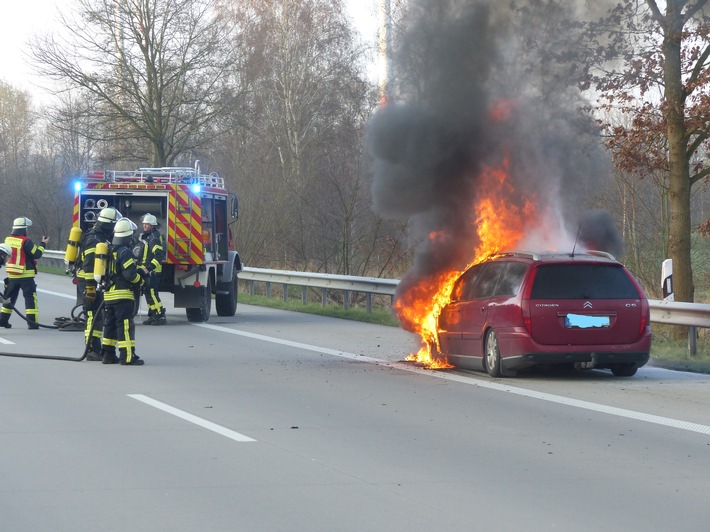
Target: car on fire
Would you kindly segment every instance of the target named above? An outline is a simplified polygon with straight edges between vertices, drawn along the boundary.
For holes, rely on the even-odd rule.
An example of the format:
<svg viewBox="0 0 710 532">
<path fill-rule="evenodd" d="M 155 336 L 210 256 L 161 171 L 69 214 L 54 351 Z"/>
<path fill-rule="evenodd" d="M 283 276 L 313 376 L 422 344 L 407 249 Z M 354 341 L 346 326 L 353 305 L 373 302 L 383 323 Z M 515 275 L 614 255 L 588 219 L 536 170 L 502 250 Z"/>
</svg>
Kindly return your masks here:
<svg viewBox="0 0 710 532">
<path fill-rule="evenodd" d="M 450 300 L 437 316 L 438 352 L 433 354 L 435 359 L 462 368 L 483 370 L 493 377 L 513 376 L 520 370 L 537 366 L 565 365 L 579 369 L 609 369 L 615 376 L 632 377 L 639 368 L 648 362 L 652 339 L 649 303 L 643 289 L 628 269 L 608 253 L 597 251 L 578 253 L 535 253 L 523 251 L 509 251 L 499 253 L 471 266 L 460 275 L 453 286 Z"/>
</svg>

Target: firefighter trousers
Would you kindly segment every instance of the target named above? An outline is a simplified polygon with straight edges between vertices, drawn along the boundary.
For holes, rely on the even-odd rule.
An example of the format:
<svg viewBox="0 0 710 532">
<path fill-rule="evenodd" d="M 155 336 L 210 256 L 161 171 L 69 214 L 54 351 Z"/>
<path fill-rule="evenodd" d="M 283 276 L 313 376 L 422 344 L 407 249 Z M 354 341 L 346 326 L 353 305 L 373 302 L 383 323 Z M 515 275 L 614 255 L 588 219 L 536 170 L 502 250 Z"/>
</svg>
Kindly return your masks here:
<svg viewBox="0 0 710 532">
<path fill-rule="evenodd" d="M 158 290 L 160 283 L 160 273 L 151 272 L 146 281 L 144 288 L 145 299 L 148 306 L 148 317 L 158 317 L 164 315 L 163 305 L 160 299 Z"/>
<path fill-rule="evenodd" d="M 4 297 L 10 301 L 9 305 L 3 305 L 0 311 L 0 326 L 7 325 L 20 292 L 22 290 L 25 306 L 25 314 L 30 328 L 37 328 L 38 318 L 38 310 L 36 284 L 34 278 L 9 278 L 7 282 L 7 286 Z"/>
<path fill-rule="evenodd" d="M 105 302 L 104 311 L 104 320 L 103 335 L 101 340 L 102 350 L 115 355 L 117 348 L 119 359 L 123 362 L 127 364 L 131 363 L 135 355 L 135 327 L 133 318 L 134 308 L 134 301 L 125 299 L 123 300 L 114 300 Z"/>
<path fill-rule="evenodd" d="M 97 352 L 97 354 L 101 352 L 101 340 L 104 323 L 104 311 L 98 312 L 99 307 L 103 301 L 103 293 L 99 291 L 96 294 L 94 301 L 90 303 L 84 299 L 83 308 L 86 318 L 85 330 L 84 331 L 85 344 L 89 345 L 91 351 Z M 91 331 L 91 338 L 89 335 Z"/>
</svg>

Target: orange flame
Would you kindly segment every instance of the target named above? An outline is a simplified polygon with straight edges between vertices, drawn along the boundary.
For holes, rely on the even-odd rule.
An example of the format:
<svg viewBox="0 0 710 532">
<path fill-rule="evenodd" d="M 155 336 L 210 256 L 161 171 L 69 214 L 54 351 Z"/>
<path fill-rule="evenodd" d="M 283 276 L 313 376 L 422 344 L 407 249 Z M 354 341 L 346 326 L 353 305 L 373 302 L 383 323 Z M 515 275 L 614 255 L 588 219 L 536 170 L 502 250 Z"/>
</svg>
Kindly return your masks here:
<svg viewBox="0 0 710 532">
<path fill-rule="evenodd" d="M 527 199 L 520 206 L 513 200 L 515 191 L 507 179 L 509 171 L 509 161 L 506 157 L 499 167 L 484 169 L 480 177 L 478 190 L 480 198 L 474 209 L 475 214 L 473 224 L 478 237 L 479 245 L 470 251 L 472 258 L 467 267 L 503 250 L 515 249 L 526 233 L 525 228 L 530 226 L 530 220 L 537 220 L 535 198 Z M 405 327 L 418 333 L 423 344 L 417 353 L 409 355 L 406 360 L 418 363 L 432 369 L 448 368 L 453 367 L 445 359 L 435 360 L 432 355 L 439 350 L 437 330 L 437 321 L 440 311 L 450 300 L 452 288 L 462 271 L 452 269 L 423 280 L 395 301 L 395 311 Z M 430 239 L 445 238 L 441 233 L 431 233 Z"/>
</svg>

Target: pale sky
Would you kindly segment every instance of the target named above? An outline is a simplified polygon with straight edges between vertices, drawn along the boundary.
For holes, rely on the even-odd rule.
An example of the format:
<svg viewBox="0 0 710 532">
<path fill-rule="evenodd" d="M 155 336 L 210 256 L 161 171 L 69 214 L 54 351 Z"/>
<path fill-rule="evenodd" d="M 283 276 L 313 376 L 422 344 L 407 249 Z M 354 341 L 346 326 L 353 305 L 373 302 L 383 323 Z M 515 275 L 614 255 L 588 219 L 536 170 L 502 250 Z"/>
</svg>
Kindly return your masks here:
<svg viewBox="0 0 710 532">
<path fill-rule="evenodd" d="M 3 27 L 0 33 L 0 78 L 17 88 L 31 92 L 38 103 L 46 97 L 37 86 L 39 79 L 35 77 L 26 57 L 27 41 L 34 34 L 44 32 L 51 28 L 56 16 L 58 6 L 65 7 L 72 4 L 72 0 L 0 0 L 3 23 Z M 379 0 L 345 0 L 355 24 L 366 39 L 374 43 L 376 39 L 376 11 Z"/>
</svg>

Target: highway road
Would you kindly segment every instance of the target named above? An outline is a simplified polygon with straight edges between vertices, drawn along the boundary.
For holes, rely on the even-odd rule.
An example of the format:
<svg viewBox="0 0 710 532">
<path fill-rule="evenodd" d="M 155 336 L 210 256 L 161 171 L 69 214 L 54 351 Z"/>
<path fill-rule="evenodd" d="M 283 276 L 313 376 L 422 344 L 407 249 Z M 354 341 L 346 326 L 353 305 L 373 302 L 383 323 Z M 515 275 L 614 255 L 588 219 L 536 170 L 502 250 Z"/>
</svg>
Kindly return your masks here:
<svg viewBox="0 0 710 532">
<path fill-rule="evenodd" d="M 415 337 L 399 329 L 241 305 L 233 318 L 212 316 L 206 324 L 188 324 L 183 309 L 173 309 L 167 294 L 168 326 L 137 326 L 137 351 L 147 364 L 141 367 L 0 356 L 0 529 L 10 531 L 445 531 L 706 531 L 710 527 L 707 500 L 710 489 L 710 377 L 645 366 L 633 378 L 615 378 L 605 371 L 529 375 L 512 379 L 492 379 L 483 373 L 450 370 L 433 372 L 402 361 L 418 345 Z M 83 350 L 81 332 L 29 331 L 15 314 L 12 329 L 0 329 L 0 352 L 79 357 Z M 57 316 L 69 316 L 74 289 L 67 277 L 39 274 L 40 323 L 51 325 Z"/>
</svg>

